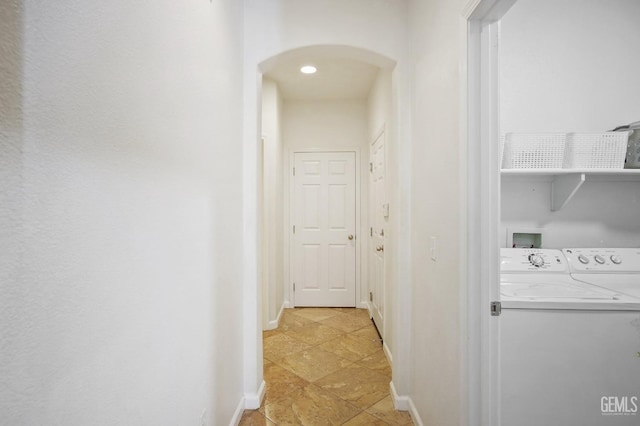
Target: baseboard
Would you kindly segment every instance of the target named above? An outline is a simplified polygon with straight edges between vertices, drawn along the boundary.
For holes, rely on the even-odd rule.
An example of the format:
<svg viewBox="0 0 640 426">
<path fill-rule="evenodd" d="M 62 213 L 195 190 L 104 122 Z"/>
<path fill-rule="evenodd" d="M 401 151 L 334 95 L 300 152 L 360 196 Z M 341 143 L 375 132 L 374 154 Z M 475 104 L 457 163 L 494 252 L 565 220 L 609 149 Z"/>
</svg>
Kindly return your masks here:
<svg viewBox="0 0 640 426">
<path fill-rule="evenodd" d="M 409 405 L 409 414 L 410 414 L 413 421 L 414 425 L 419 426 L 424 426 L 424 424 L 421 419 L 416 407 L 412 399 L 410 398 L 408 399 Z"/>
<path fill-rule="evenodd" d="M 242 417 L 244 411 L 245 405 L 245 399 L 246 398 L 242 397 L 239 402 L 233 415 L 229 424 L 229 426 L 238 426 Z"/>
<path fill-rule="evenodd" d="M 289 300 L 285 300 L 283 304 L 283 308 L 285 309 L 289 308 L 293 308 L 293 307 L 290 301 Z"/>
<path fill-rule="evenodd" d="M 397 392 L 392 380 L 390 383 L 390 391 L 394 404 L 395 409 L 402 411 L 409 411 L 410 406 L 409 405 L 409 396 L 400 396 Z"/>
<path fill-rule="evenodd" d="M 394 404 L 395 408 L 400 411 L 405 411 L 409 412 L 414 424 L 417 426 L 424 426 L 416 407 L 412 399 L 408 396 L 402 396 L 398 395 L 392 380 L 390 383 L 390 391 Z"/>
<path fill-rule="evenodd" d="M 393 367 L 393 361 L 391 351 L 387 344 L 387 342 L 383 340 L 383 351 L 391 367 L 392 369 Z"/>
<path fill-rule="evenodd" d="M 266 330 L 272 330 L 278 328 L 280 319 L 285 308 L 285 301 L 281 307 L 277 316 L 275 320 L 270 321 L 268 322 Z"/>
<path fill-rule="evenodd" d="M 370 317 L 371 315 L 371 310 L 370 305 L 368 301 L 361 301 L 360 303 L 356 305 L 356 308 L 363 309 L 367 309 L 369 312 Z"/>
<path fill-rule="evenodd" d="M 260 406 L 264 397 L 266 389 L 266 384 L 264 380 L 263 380 L 256 394 L 245 394 L 244 398 L 244 409 L 254 410 L 260 408 Z"/>
</svg>

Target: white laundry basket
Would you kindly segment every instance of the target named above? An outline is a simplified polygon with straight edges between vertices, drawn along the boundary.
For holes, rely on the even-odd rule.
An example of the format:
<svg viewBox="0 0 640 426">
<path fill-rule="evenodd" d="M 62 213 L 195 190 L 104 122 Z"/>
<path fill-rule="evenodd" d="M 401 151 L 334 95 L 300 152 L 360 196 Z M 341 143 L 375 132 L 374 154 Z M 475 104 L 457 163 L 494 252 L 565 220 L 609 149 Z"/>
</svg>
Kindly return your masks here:
<svg viewBox="0 0 640 426">
<path fill-rule="evenodd" d="M 606 132 L 604 133 L 569 133 L 566 140 L 563 164 L 563 168 L 586 169 L 623 169 L 627 147 L 628 132 Z"/>
<path fill-rule="evenodd" d="M 547 169 L 562 168 L 566 137 L 566 133 L 506 133 L 504 142 L 503 169 Z"/>
</svg>

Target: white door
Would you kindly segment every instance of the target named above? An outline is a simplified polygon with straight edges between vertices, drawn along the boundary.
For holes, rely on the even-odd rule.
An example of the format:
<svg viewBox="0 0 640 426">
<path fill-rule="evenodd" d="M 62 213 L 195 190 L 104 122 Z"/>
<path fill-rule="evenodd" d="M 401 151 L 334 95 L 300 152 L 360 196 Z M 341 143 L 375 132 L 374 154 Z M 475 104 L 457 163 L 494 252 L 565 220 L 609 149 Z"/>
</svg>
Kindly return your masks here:
<svg viewBox="0 0 640 426">
<path fill-rule="evenodd" d="M 356 254 L 356 187 L 355 152 L 314 152 L 314 153 L 294 153 L 293 236 L 293 262 L 294 306 L 355 307 Z"/>
<path fill-rule="evenodd" d="M 371 147 L 370 178 L 370 228 L 369 261 L 369 298 L 371 305 L 372 317 L 380 335 L 384 339 L 384 302 L 385 298 L 384 289 L 385 278 L 384 232 L 388 211 L 385 183 L 385 148 L 384 143 L 385 135 L 383 131 L 376 139 Z"/>
</svg>

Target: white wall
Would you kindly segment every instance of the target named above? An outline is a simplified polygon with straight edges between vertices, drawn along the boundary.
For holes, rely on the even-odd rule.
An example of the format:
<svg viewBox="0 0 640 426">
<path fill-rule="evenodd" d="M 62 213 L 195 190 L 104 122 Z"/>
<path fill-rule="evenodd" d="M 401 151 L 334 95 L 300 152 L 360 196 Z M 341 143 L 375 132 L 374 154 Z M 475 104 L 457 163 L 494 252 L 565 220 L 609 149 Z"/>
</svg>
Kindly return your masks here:
<svg viewBox="0 0 640 426">
<path fill-rule="evenodd" d="M 263 215 L 263 248 L 263 260 L 265 267 L 263 271 L 263 307 L 263 329 L 271 329 L 277 326 L 278 315 L 282 308 L 284 301 L 284 235 L 284 182 L 283 177 L 285 173 L 284 159 L 285 151 L 283 146 L 282 125 L 283 101 L 276 83 L 272 80 L 264 78 L 262 85 L 262 125 L 264 165 L 263 172 L 263 194 L 264 198 Z"/>
<path fill-rule="evenodd" d="M 358 60 L 373 61 L 374 65 L 393 68 L 394 105 L 400 105 L 396 112 L 398 139 L 401 145 L 398 170 L 402 173 L 400 200 L 393 220 L 403 224 L 394 236 L 399 255 L 395 293 L 401 301 L 408 302 L 409 264 L 408 247 L 410 231 L 408 191 L 410 171 L 410 151 L 407 147 L 407 132 L 409 81 L 406 67 L 406 3 L 393 0 L 353 0 L 348 2 L 337 0 L 303 1 L 293 0 L 247 0 L 245 4 L 244 107 L 245 114 L 244 127 L 243 199 L 245 223 L 244 242 L 245 246 L 243 287 L 246 295 L 244 309 L 245 318 L 249 320 L 245 336 L 246 391 L 256 391 L 262 382 L 260 336 L 258 276 L 259 252 L 250 248 L 257 244 L 257 188 L 261 186 L 257 174 L 257 158 L 259 137 L 261 130 L 257 120 L 258 114 L 259 73 L 267 70 L 258 68 L 269 59 L 287 50 L 303 47 L 325 45 L 340 46 L 353 53 L 360 48 Z M 400 393 L 407 391 L 409 372 L 402 370 L 407 364 L 407 326 L 408 310 L 390 310 L 394 333 L 405 335 L 394 348 L 399 367 L 394 370 L 394 381 Z"/>
<path fill-rule="evenodd" d="M 636 56 L 640 33 L 637 18 L 640 14 L 640 3 L 636 0 L 564 0 L 560 2 L 552 0 L 518 0 L 501 21 L 500 49 L 501 131 L 576 131 L 597 132 L 609 130 L 617 126 L 640 120 L 640 105 L 637 99 L 640 87 L 637 71 L 640 67 L 640 57 Z"/>
<path fill-rule="evenodd" d="M 412 152 L 412 280 L 411 309 L 412 313 L 411 366 L 413 374 L 411 397 L 425 425 L 457 425 L 463 423 L 462 413 L 465 393 L 461 356 L 464 352 L 463 337 L 467 334 L 461 321 L 465 284 L 460 275 L 462 254 L 466 249 L 460 245 L 465 233 L 463 217 L 465 186 L 463 176 L 466 169 L 461 150 L 465 125 L 463 115 L 461 76 L 465 66 L 463 52 L 466 34 L 462 11 L 467 1 L 433 0 L 428 2 L 417 0 L 409 2 L 412 57 L 413 93 Z M 437 261 L 430 260 L 429 241 L 431 236 L 437 237 Z"/>
<path fill-rule="evenodd" d="M 286 170 L 284 182 L 284 217 L 287 230 L 290 225 L 290 192 L 292 163 L 290 156 L 293 152 L 308 149 L 330 149 L 360 148 L 360 206 L 360 236 L 367 235 L 368 223 L 368 169 L 361 164 L 368 164 L 369 152 L 367 139 L 367 105 L 365 100 L 334 100 L 312 101 L 285 100 L 283 112 L 283 132 L 285 153 L 284 170 Z M 287 301 L 292 302 L 290 290 L 291 279 L 290 272 L 290 246 L 288 238 L 285 243 L 284 267 L 286 288 L 285 297 Z M 367 272 L 366 256 L 361 256 L 359 273 L 361 286 L 366 286 Z M 364 306 L 365 293 L 359 290 L 360 300 L 356 300 L 358 308 Z M 361 253 L 366 252 L 366 239 L 360 237 Z"/>
<path fill-rule="evenodd" d="M 609 130 L 616 126 L 640 120 L 640 105 L 635 94 L 640 93 L 640 80 L 636 77 L 640 66 L 640 58 L 632 53 L 637 51 L 640 29 L 636 21 L 640 13 L 640 2 L 633 0 L 615 0 L 606 2 L 595 0 L 519 0 L 502 20 L 500 44 L 501 131 L 574 131 L 597 132 Z M 640 247 L 640 229 L 637 222 L 640 212 L 640 195 L 637 182 L 586 182 L 569 204 L 561 211 L 551 212 L 549 207 L 550 187 L 548 182 L 502 179 L 502 243 L 506 245 L 506 229 L 513 227 L 541 227 L 545 229 L 544 247 L 592 246 L 597 247 Z"/>
<path fill-rule="evenodd" d="M 3 205 L 1 228 L 3 254 L 10 249 L 18 263 L 0 265 L 0 401 L 3 424 L 152 424 L 156 425 L 199 424 L 204 409 L 208 425 L 228 423 L 242 397 L 242 336 L 241 240 L 236 237 L 242 227 L 241 182 L 241 82 L 242 5 L 235 1 L 86 2 L 82 1 L 48 2 L 25 0 L 21 19 L 6 21 L 6 1 L 2 6 L 2 152 L 11 147 L 9 163 L 15 179 L 1 180 L 3 196 L 10 193 L 9 215 L 21 215 L 7 220 Z M 7 61 L 12 72 L 6 95 L 4 67 Z M 8 112 L 11 120 L 7 129 L 4 119 Z"/>
<path fill-rule="evenodd" d="M 640 228 L 638 221 L 640 214 L 640 190 L 637 182 L 591 181 L 587 180 L 569 203 L 561 210 L 554 212 L 550 210 L 550 181 L 514 179 L 502 182 L 502 211 L 501 242 L 503 247 L 507 247 L 507 230 L 515 228 L 539 228 L 543 230 L 543 246 L 547 248 L 584 247 L 640 247 Z"/>
</svg>

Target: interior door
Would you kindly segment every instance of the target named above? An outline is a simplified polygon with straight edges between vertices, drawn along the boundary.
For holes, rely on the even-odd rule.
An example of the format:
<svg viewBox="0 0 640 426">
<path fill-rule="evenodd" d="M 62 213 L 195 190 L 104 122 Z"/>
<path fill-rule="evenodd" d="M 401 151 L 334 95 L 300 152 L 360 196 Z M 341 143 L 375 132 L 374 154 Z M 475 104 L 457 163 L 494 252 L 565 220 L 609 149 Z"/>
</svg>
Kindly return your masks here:
<svg viewBox="0 0 640 426">
<path fill-rule="evenodd" d="M 385 237 L 384 232 L 388 210 L 385 182 L 385 135 L 383 131 L 376 139 L 371 147 L 370 178 L 370 237 L 369 276 L 370 292 L 369 296 L 372 318 L 382 338 L 384 338 L 385 264 Z"/>
<path fill-rule="evenodd" d="M 308 152 L 294 154 L 293 235 L 293 260 L 294 306 L 355 307 L 356 259 L 356 177 L 355 152 Z"/>
</svg>

